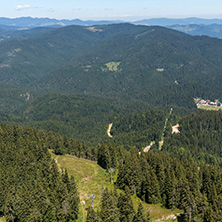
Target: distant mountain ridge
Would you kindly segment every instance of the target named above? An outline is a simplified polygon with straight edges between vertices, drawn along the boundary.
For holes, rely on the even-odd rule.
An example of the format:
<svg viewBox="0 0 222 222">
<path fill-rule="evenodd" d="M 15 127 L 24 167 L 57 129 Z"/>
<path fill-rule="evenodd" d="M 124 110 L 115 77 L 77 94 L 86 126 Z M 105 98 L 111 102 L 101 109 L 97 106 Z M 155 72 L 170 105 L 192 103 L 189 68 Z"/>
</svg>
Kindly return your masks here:
<svg viewBox="0 0 222 222">
<path fill-rule="evenodd" d="M 134 24 L 149 25 L 170 26 L 175 25 L 188 25 L 192 24 L 205 25 L 218 24 L 222 24 L 222 19 L 205 19 L 192 17 L 190 18 L 175 19 L 173 18 L 154 18 L 141 20 L 133 22 Z"/>
<path fill-rule="evenodd" d="M 166 26 L 169 28 L 186 33 L 190 35 L 196 36 L 200 36 L 204 35 L 212 37 L 221 38 L 222 38 L 222 25 L 220 24 L 202 25 L 195 24 L 192 24 L 188 25 L 180 25 Z"/>
<path fill-rule="evenodd" d="M 22 17 L 16 18 L 12 18 L 0 17 L 0 25 L 16 27 L 21 28 L 31 28 L 43 26 L 56 26 L 54 27 L 73 25 L 87 26 L 98 25 L 110 24 L 123 23 L 128 23 L 144 25 L 157 25 L 162 26 L 183 25 L 188 25 L 193 24 L 202 25 L 221 24 L 222 26 L 222 19 L 213 19 L 191 18 L 183 18 L 179 19 L 169 18 L 153 18 L 140 20 L 131 22 L 122 20 L 86 20 L 84 21 L 79 19 L 75 19 L 71 20 L 66 19 L 58 20 L 60 19 L 42 18 Z"/>
<path fill-rule="evenodd" d="M 10 18 L 0 17 L 0 25 L 11 26 L 21 28 L 31 28 L 45 26 L 52 26 L 57 27 L 62 26 L 77 25 L 84 26 L 99 25 L 108 24 L 121 23 L 125 21 L 116 20 L 118 21 L 107 21 L 109 20 L 95 21 L 91 20 L 83 21 L 79 19 L 75 19 L 71 20 L 63 19 L 62 20 L 47 18 L 38 18 L 26 17 L 14 18 Z"/>
<path fill-rule="evenodd" d="M 46 28 L 57 28 L 65 26 L 75 25 L 82 26 L 87 26 L 104 25 L 124 23 L 129 23 L 137 25 L 158 26 L 162 26 L 189 34 L 194 36 L 197 35 L 206 35 L 212 37 L 222 38 L 222 19 L 213 19 L 191 18 L 183 18 L 179 19 L 169 18 L 154 18 L 135 21 L 128 22 L 121 20 L 100 20 L 102 21 L 88 20 L 84 21 L 79 19 L 75 19 L 71 20 L 63 19 L 62 20 L 47 18 L 34 18 L 30 17 L 10 18 L 0 17 L 0 39 L 7 40 L 8 36 L 10 36 L 16 32 L 17 37 L 21 31 L 28 30 L 38 27 Z"/>
</svg>

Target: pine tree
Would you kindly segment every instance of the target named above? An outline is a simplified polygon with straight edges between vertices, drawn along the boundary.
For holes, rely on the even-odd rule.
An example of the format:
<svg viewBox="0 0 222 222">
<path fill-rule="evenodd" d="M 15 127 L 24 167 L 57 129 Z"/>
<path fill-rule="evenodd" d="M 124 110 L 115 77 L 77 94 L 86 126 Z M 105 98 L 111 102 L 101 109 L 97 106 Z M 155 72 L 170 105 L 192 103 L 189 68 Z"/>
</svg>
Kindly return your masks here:
<svg viewBox="0 0 222 222">
<path fill-rule="evenodd" d="M 9 191 L 8 192 L 6 198 L 5 206 L 4 207 L 4 215 L 6 219 L 6 221 L 12 222 L 16 221 L 17 217 L 16 212 L 16 210 L 14 206 L 14 196 L 15 198 L 14 188 L 12 189 L 13 193 Z"/>
<path fill-rule="evenodd" d="M 87 218 L 86 222 L 100 222 L 101 221 L 99 217 L 92 207 L 90 206 L 87 211 Z"/>
<path fill-rule="evenodd" d="M 150 168 L 152 167 L 149 167 L 143 172 L 144 176 L 142 183 L 141 190 L 141 194 L 144 201 L 145 199 L 145 202 L 150 203 L 152 204 L 157 203 L 160 201 L 160 197 L 159 186 L 158 181 L 156 175 L 152 169 Z"/>
<path fill-rule="evenodd" d="M 166 169 L 165 186 L 166 203 L 166 207 L 171 209 L 176 207 L 177 205 L 177 196 L 176 185 L 177 187 L 175 175 L 173 170 L 172 167 Z"/>
<path fill-rule="evenodd" d="M 110 162 L 111 164 L 110 158 L 110 154 L 108 148 L 105 144 L 103 144 L 99 146 L 98 151 L 98 158 L 97 162 L 102 168 L 106 169 L 110 168 Z"/>
<path fill-rule="evenodd" d="M 66 184 L 68 192 L 70 192 L 70 183 L 67 170 L 66 168 L 65 171 L 62 171 L 62 181 Z"/>
<path fill-rule="evenodd" d="M 151 221 L 150 212 L 148 209 L 147 214 L 146 220 L 147 219 L 146 221 L 149 222 Z"/>
<path fill-rule="evenodd" d="M 129 221 L 127 222 L 133 221 L 134 215 L 135 217 L 135 212 L 133 208 L 133 205 L 132 200 L 130 196 L 129 191 L 128 190 L 128 193 L 126 189 L 126 194 L 123 194 L 121 193 L 118 200 L 118 205 L 117 205 L 119 209 L 120 215 L 120 221 L 125 221 L 123 220 Z"/>
<path fill-rule="evenodd" d="M 116 182 L 117 186 L 121 189 L 124 189 L 127 185 L 130 189 L 130 192 L 135 194 L 139 194 L 140 192 L 141 185 L 142 179 L 142 172 L 140 163 L 138 155 L 138 149 L 135 148 L 131 151 L 131 154 L 127 156 L 126 157 L 122 165 L 120 165 L 119 170 L 118 177 Z"/>
<path fill-rule="evenodd" d="M 185 219 L 190 222 L 193 218 L 195 214 L 196 206 L 197 208 L 196 203 L 194 197 L 191 192 L 189 187 L 188 184 L 185 187 L 184 185 L 181 195 L 182 197 L 180 201 L 181 201 L 184 211 Z"/>
<path fill-rule="evenodd" d="M 205 222 L 216 222 L 217 221 L 215 217 L 216 217 L 216 216 L 212 208 L 210 207 L 207 209 L 206 210 L 204 214 L 204 218 L 203 218 Z"/>
<path fill-rule="evenodd" d="M 60 134 L 56 134 L 55 139 L 53 145 L 53 149 L 55 154 L 58 155 L 63 155 L 65 153 L 64 146 L 62 138 Z"/>
<path fill-rule="evenodd" d="M 108 190 L 107 187 L 102 194 L 101 205 L 101 209 L 100 216 L 102 221 L 105 222 L 119 222 L 119 212 L 117 207 L 117 203 L 115 199 Z"/>
<path fill-rule="evenodd" d="M 144 215 L 143 208 L 143 207 L 141 203 L 140 201 L 137 212 L 134 218 L 133 222 L 146 222 Z"/>
<path fill-rule="evenodd" d="M 77 190 L 76 184 L 73 176 L 71 176 L 70 181 L 70 188 L 68 196 L 69 212 L 68 211 L 69 215 L 69 219 L 72 220 L 76 220 L 78 218 L 79 210 L 79 202 L 80 204 L 79 194 Z"/>
</svg>

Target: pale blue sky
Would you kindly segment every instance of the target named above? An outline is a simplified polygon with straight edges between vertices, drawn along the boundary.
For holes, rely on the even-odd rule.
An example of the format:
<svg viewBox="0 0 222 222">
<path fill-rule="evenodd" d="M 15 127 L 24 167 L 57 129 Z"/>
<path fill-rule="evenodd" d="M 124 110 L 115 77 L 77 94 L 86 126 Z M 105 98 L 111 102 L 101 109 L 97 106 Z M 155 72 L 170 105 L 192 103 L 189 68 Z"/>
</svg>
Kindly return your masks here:
<svg viewBox="0 0 222 222">
<path fill-rule="evenodd" d="M 190 17 L 213 18 L 222 18 L 222 0 L 1 0 L 0 9 L 0 17 L 8 17 L 12 18 L 25 16 L 38 17 L 45 17 L 61 19 L 73 19 L 78 18 L 84 20 L 90 19 L 97 20 L 106 19 L 113 20 L 118 19 L 132 21 L 147 18 L 160 17 L 181 18 Z"/>
</svg>

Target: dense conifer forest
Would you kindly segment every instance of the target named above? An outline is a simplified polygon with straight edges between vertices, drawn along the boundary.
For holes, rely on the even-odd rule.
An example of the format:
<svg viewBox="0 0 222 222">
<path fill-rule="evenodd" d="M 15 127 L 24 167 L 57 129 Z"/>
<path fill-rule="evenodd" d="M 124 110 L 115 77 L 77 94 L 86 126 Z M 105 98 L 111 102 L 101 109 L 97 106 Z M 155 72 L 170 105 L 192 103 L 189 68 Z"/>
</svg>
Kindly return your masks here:
<svg viewBox="0 0 222 222">
<path fill-rule="evenodd" d="M 133 142 L 124 143 L 124 140 L 134 141 L 132 138 L 131 130 L 136 130 L 134 134 L 137 139 L 148 134 L 151 137 L 146 137 L 148 143 L 154 139 L 157 144 L 161 137 L 162 129 L 166 118 L 169 114 L 156 110 L 151 110 L 138 114 L 126 115 L 114 121 L 113 139 L 117 132 L 124 132 L 123 136 L 119 139 L 107 141 L 96 146 L 91 145 L 86 142 L 48 131 L 38 130 L 20 126 L 1 124 L 0 130 L 1 152 L 1 212 L 5 217 L 7 221 L 74 221 L 78 218 L 79 204 L 78 193 L 74 178 L 70 178 L 64 169 L 61 173 L 47 151 L 51 149 L 58 155 L 68 154 L 95 161 L 104 169 L 118 168 L 118 174 L 115 187 L 126 192 L 120 194 L 106 189 L 102 195 L 100 212 L 95 212 L 92 208 L 88 209 L 87 221 L 104 221 L 108 217 L 115 221 L 149 221 L 141 206 L 137 210 L 132 207 L 130 195 L 136 195 L 143 201 L 152 204 L 160 203 L 165 207 L 170 209 L 179 208 L 185 212 L 180 217 L 185 221 L 220 221 L 222 213 L 222 182 L 220 133 L 222 116 L 221 112 L 201 111 L 185 115 L 181 118 L 175 115 L 170 115 L 165 131 L 164 144 L 161 151 L 155 146 L 147 153 L 139 153 L 140 147 L 132 146 Z M 180 133 L 171 134 L 171 126 L 179 120 Z M 147 132 L 147 128 L 152 131 Z M 135 141 L 137 145 L 141 144 Z"/>
<path fill-rule="evenodd" d="M 181 158 L 184 156 L 187 158 L 192 159 L 200 163 L 206 162 L 207 163 L 213 163 L 222 165 L 222 149 L 221 145 L 222 131 L 222 112 L 220 111 L 215 112 L 205 111 L 200 111 L 198 112 L 192 113 L 184 117 L 179 121 L 180 129 L 180 133 L 176 134 L 170 134 L 166 137 L 164 145 L 163 150 L 170 152 L 174 156 Z"/>
<path fill-rule="evenodd" d="M 74 178 L 73 177 L 69 177 L 66 171 L 60 172 L 54 160 L 52 160 L 47 148 L 49 141 L 46 134 L 42 131 L 34 130 L 30 128 L 24 128 L 17 126 L 7 126 L 4 124 L 0 124 L 0 142 L 1 146 L 0 159 L 0 176 L 1 180 L 0 187 L 0 208 L 1 214 L 9 221 L 74 221 L 78 218 L 79 206 L 79 197 Z"/>
<path fill-rule="evenodd" d="M 124 24 L 87 27 L 75 26 L 29 30 L 28 32 L 12 33 L 11 39 L 0 41 L 0 95 L 0 215 L 10 222 L 56 221 L 63 222 L 79 221 L 85 209 L 87 212 L 86 221 L 146 222 L 152 220 L 149 210 L 144 214 L 143 203 L 160 205 L 165 209 L 180 209 L 182 213 L 178 217 L 178 221 L 193 222 L 212 222 L 222 221 L 222 112 L 197 110 L 193 98 L 200 97 L 213 99 L 221 99 L 222 40 L 203 36 L 194 37 L 162 27 Z M 83 207 L 74 176 L 69 175 L 68 171 L 53 160 L 52 155 L 59 157 L 71 155 L 94 163 L 108 173 L 111 168 L 115 169 L 115 181 L 111 190 L 106 187 L 101 188 L 101 201 L 96 211 L 91 207 Z M 172 127 L 179 123 L 179 132 L 172 134 Z M 137 207 L 133 204 L 133 198 L 140 198 Z M 142 150 L 150 144 L 149 151 Z"/>
</svg>

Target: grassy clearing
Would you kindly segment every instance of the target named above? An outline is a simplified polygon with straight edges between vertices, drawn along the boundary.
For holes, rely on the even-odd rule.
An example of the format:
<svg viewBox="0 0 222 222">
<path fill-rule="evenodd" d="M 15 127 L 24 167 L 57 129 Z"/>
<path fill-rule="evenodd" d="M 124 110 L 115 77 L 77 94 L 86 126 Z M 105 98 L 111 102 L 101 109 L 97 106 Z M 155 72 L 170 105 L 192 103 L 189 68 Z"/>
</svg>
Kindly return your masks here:
<svg viewBox="0 0 222 222">
<path fill-rule="evenodd" d="M 120 64 L 120 62 L 110 62 L 105 64 L 110 72 L 111 71 L 117 72 L 118 71 L 118 67 Z"/>
<path fill-rule="evenodd" d="M 1 217 L 0 218 L 0 222 L 6 222 L 5 218 Z"/>
<path fill-rule="evenodd" d="M 208 105 L 209 106 L 205 105 L 201 105 L 199 108 L 199 109 L 208 110 L 215 111 L 222 110 L 222 107 L 221 106 L 217 107 L 215 107 Z"/>
<path fill-rule="evenodd" d="M 103 30 L 102 29 L 98 29 L 95 27 L 90 27 L 86 29 L 92 32 L 103 32 Z"/>
<path fill-rule="evenodd" d="M 59 168 L 63 169 L 66 168 L 69 174 L 69 175 L 73 175 L 76 181 L 78 188 L 80 196 L 81 204 L 80 213 L 80 217 L 79 221 L 85 221 L 86 216 L 86 212 L 85 208 L 87 208 L 90 204 L 91 206 L 91 200 L 89 200 L 88 196 L 89 194 L 93 194 L 97 195 L 94 201 L 95 210 L 99 210 L 99 205 L 101 197 L 102 186 L 106 187 L 109 189 L 113 189 L 113 186 L 114 185 L 110 184 L 110 175 L 103 169 L 96 164 L 96 162 L 78 158 L 73 156 L 68 155 L 62 156 L 57 156 L 53 154 L 52 153 L 52 157 L 57 160 L 57 164 Z M 84 205 L 82 201 L 86 201 Z"/>
<path fill-rule="evenodd" d="M 52 158 L 56 159 L 58 167 L 62 169 L 66 168 L 69 174 L 74 176 L 77 184 L 80 195 L 81 202 L 80 213 L 78 222 L 86 222 L 86 209 L 91 203 L 88 197 L 88 194 L 96 194 L 94 201 L 95 210 L 100 210 L 99 205 L 101 197 L 102 186 L 106 187 L 113 190 L 114 186 L 110 182 L 110 174 L 100 167 L 95 162 L 83 159 L 68 155 L 62 156 L 56 156 L 51 152 Z M 170 215 L 174 215 L 183 212 L 177 209 L 173 210 L 169 210 L 164 208 L 162 208 L 160 204 L 154 205 L 143 203 L 144 208 L 145 212 L 150 211 L 151 217 L 155 222 L 157 219 L 164 218 L 160 221 L 176 221 L 171 219 L 169 220 L 165 219 Z M 135 210 L 137 210 L 140 200 L 140 199 L 135 196 L 132 196 Z M 114 177 L 114 182 L 116 179 L 116 174 Z M 81 203 L 85 200 L 85 204 Z M 123 191 L 118 190 L 119 193 Z"/>
<path fill-rule="evenodd" d="M 177 221 L 177 219 L 169 219 L 167 218 L 174 215 L 178 215 L 182 213 L 182 211 L 178 209 L 172 209 L 174 210 L 164 208 L 160 205 L 162 204 L 148 204 L 143 202 L 143 206 L 145 214 L 147 214 L 148 210 L 150 211 L 151 218 L 153 222 L 157 221 L 161 221 L 168 222 Z M 134 208 L 136 211 L 138 208 L 139 202 L 141 202 L 141 201 L 138 197 L 134 196 L 132 197 Z"/>
</svg>

